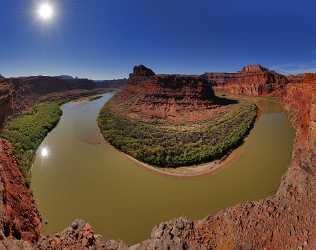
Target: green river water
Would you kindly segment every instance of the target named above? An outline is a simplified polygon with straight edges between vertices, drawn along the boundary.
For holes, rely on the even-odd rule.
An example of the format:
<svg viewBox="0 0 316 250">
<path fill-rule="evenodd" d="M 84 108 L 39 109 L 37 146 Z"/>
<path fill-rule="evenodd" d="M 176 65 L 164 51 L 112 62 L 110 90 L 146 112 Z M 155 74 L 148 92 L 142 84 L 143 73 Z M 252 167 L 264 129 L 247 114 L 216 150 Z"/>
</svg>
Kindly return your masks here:
<svg viewBox="0 0 316 250">
<path fill-rule="evenodd" d="M 63 230 L 76 218 L 84 219 L 92 225 L 96 233 L 110 239 L 121 239 L 130 244 L 136 243 L 149 237 L 152 227 L 158 223 L 177 217 L 184 216 L 194 219 L 199 219 L 225 208 L 242 202 L 261 199 L 275 193 L 280 183 L 281 178 L 290 163 L 294 134 L 286 115 L 278 103 L 268 99 L 258 99 L 263 110 L 261 115 L 247 139 L 241 147 L 241 155 L 224 167 L 210 174 L 196 177 L 177 177 L 167 176 L 147 170 L 114 149 L 105 142 L 98 129 L 96 120 L 98 113 L 105 102 L 111 98 L 113 94 L 107 93 L 99 100 L 66 103 L 63 107 L 63 115 L 58 125 L 45 139 L 38 150 L 32 171 L 32 189 L 44 221 L 48 221 L 44 233 L 50 233 Z"/>
</svg>

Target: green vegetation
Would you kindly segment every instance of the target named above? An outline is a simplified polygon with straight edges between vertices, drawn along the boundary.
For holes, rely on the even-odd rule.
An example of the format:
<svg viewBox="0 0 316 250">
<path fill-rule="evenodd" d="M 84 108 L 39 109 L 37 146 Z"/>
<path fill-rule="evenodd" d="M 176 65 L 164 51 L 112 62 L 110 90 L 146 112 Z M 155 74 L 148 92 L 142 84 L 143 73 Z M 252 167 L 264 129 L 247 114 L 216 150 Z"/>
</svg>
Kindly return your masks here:
<svg viewBox="0 0 316 250">
<path fill-rule="evenodd" d="M 141 161 L 160 167 L 172 167 L 193 165 L 212 161 L 222 157 L 241 143 L 252 127 L 256 118 L 257 109 L 256 105 L 243 101 L 241 103 L 231 106 L 229 110 L 216 116 L 212 120 L 186 125 L 156 125 L 124 118 L 111 112 L 109 105 L 105 105 L 100 114 L 98 120 L 99 126 L 103 135 L 108 142 L 120 150 Z"/>
<path fill-rule="evenodd" d="M 40 104 L 34 106 L 31 111 L 24 113 L 13 118 L 6 123 L 5 127 L 1 133 L 1 137 L 5 138 L 12 144 L 13 148 L 13 152 L 17 160 L 19 166 L 23 174 L 27 178 L 30 170 L 35 153 L 42 141 L 48 133 L 50 131 L 55 127 L 59 120 L 62 114 L 62 110 L 60 108 L 60 102 L 48 102 Z"/>
</svg>

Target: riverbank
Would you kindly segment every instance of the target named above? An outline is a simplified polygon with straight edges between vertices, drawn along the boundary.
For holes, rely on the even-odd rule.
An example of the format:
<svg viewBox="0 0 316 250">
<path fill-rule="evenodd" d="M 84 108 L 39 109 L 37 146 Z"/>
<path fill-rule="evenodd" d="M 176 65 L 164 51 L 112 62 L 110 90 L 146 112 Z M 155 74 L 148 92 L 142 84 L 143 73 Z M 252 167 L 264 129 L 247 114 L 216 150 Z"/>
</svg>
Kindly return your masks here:
<svg viewBox="0 0 316 250">
<path fill-rule="evenodd" d="M 7 121 L 1 131 L 0 144 L 0 194 L 2 198 L 0 200 L 0 229 L 5 237 L 20 240 L 25 240 L 34 243 L 38 241 L 42 232 L 42 219 L 35 202 L 30 187 L 30 171 L 34 156 L 39 145 L 45 137 L 55 126 L 58 122 L 62 113 L 59 107 L 61 104 L 73 99 L 90 96 L 94 96 L 108 91 L 104 89 L 97 89 L 93 90 L 72 90 L 68 92 L 58 93 L 52 93 L 35 98 L 31 96 L 26 96 L 23 101 L 23 104 L 19 105 L 12 101 L 7 105 L 16 105 L 7 108 L 3 121 Z M 10 240 L 7 245 L 11 245 Z"/>
<path fill-rule="evenodd" d="M 240 145 L 253 126 L 257 115 L 257 111 L 256 106 L 248 102 L 244 101 L 239 102 L 235 100 L 236 104 L 229 105 L 208 120 L 186 124 L 173 124 L 165 122 L 155 124 L 146 122 L 138 121 L 121 116 L 113 112 L 111 108 L 113 104 L 111 102 L 105 105 L 101 111 L 98 120 L 100 130 L 106 140 L 115 147 L 121 151 L 144 163 L 157 167 L 168 168 L 199 165 L 222 159 L 228 153 Z"/>
<path fill-rule="evenodd" d="M 35 153 L 42 141 L 46 136 L 57 124 L 62 114 L 60 107 L 61 103 L 55 102 L 47 102 L 45 103 L 37 104 L 30 110 L 19 115 L 10 118 L 1 132 L 0 136 L 10 142 L 19 167 L 26 179 L 27 186 L 30 186 L 30 180 L 29 175 Z"/>
<path fill-rule="evenodd" d="M 290 160 L 293 131 L 283 112 L 273 113 L 266 109 L 242 146 L 243 156 L 235 159 L 212 174 L 192 177 L 175 177 L 155 172 L 140 166 L 109 145 L 105 143 L 99 131 L 96 120 L 98 114 L 105 102 L 109 100 L 110 95 L 105 95 L 103 99 L 92 102 L 87 101 L 81 102 L 69 103 L 63 106 L 64 115 L 60 123 L 43 142 L 40 149 L 45 148 L 50 152 L 49 156 L 44 158 L 38 153 L 32 169 L 32 188 L 44 220 L 49 222 L 45 227 L 45 233 L 54 233 L 64 228 L 75 218 L 83 218 L 94 226 L 96 232 L 109 239 L 115 239 L 119 238 L 130 244 L 144 240 L 153 226 L 162 221 L 184 215 L 197 219 L 242 201 L 260 199 L 275 193 L 280 181 L 281 176 L 285 171 Z M 270 110 L 279 105 L 265 101 Z M 99 144 L 90 144 L 90 138 L 98 138 Z M 138 216 L 142 216 L 142 223 L 139 223 Z M 58 178 L 58 186 L 53 185 Z M 97 203 L 99 206 L 90 206 Z M 68 184 L 71 177 L 71 185 Z"/>
<path fill-rule="evenodd" d="M 158 174 L 182 178 L 183 177 L 193 177 L 211 174 L 227 166 L 228 164 L 237 159 L 243 154 L 243 149 L 240 147 L 233 150 L 220 159 L 207 163 L 191 166 L 182 166 L 174 168 L 161 168 L 150 165 L 140 161 L 129 155 L 119 150 L 106 141 L 104 142 L 126 158 L 136 163 L 140 167 L 152 172 L 158 173 Z M 247 141 L 247 137 L 243 139 Z"/>
</svg>

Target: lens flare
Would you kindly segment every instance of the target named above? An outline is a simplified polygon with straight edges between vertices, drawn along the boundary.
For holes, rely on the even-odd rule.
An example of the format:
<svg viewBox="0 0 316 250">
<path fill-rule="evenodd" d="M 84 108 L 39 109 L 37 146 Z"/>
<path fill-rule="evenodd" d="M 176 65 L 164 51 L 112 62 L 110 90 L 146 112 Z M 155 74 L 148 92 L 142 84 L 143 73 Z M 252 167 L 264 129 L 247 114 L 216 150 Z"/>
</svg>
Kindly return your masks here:
<svg viewBox="0 0 316 250">
<path fill-rule="evenodd" d="M 54 7 L 51 3 L 47 2 L 43 3 L 42 3 L 38 6 L 37 13 L 40 19 L 41 18 L 43 20 L 49 20 L 53 18 L 55 13 Z"/>
</svg>

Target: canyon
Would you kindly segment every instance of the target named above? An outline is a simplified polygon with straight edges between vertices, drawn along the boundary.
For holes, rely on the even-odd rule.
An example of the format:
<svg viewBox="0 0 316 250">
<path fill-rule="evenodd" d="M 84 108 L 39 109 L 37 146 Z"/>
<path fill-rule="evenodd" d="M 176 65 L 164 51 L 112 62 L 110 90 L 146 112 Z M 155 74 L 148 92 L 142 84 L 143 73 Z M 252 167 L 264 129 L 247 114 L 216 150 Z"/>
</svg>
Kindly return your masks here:
<svg viewBox="0 0 316 250">
<path fill-rule="evenodd" d="M 130 78 L 131 84 L 123 90 L 116 101 L 123 104 L 119 109 L 130 108 L 128 114 L 134 119 L 149 121 L 164 118 L 171 122 L 196 121 L 203 120 L 217 104 L 210 83 L 213 84 L 214 89 L 234 94 L 259 96 L 274 95 L 279 97 L 285 108 L 289 111 L 292 123 L 296 130 L 292 162 L 280 185 L 278 192 L 273 196 L 259 201 L 242 204 L 229 208 L 203 219 L 195 221 L 185 218 L 180 218 L 159 224 L 153 229 L 150 239 L 130 247 L 130 249 L 316 249 L 316 231 L 314 226 L 316 218 L 316 181 L 315 177 L 316 153 L 316 74 L 306 74 L 302 77 L 294 77 L 288 78 L 257 65 L 246 67 L 239 73 L 209 73 L 201 76 L 157 75 L 152 71 L 142 66 L 136 67 Z M 75 249 L 129 249 L 123 242 L 102 239 L 94 233 L 91 226 L 83 221 L 77 220 L 61 233 L 45 236 L 41 235 L 41 219 L 29 189 L 25 185 L 21 174 L 7 142 L 1 140 L 0 148 L 1 166 L 0 170 L 1 184 L 1 236 L 0 247 L 7 249 Z M 18 83 L 12 86 L 9 80 L 1 80 L 1 119 L 3 123 L 9 115 L 18 113 L 40 100 L 52 100 L 58 98 L 71 98 L 104 92 L 105 89 L 87 86 L 81 82 L 78 88 L 74 84 L 63 87 L 42 87 L 37 88 L 28 83 Z M 197 106 L 206 108 L 201 114 L 195 115 Z M 170 97 L 169 89 L 175 89 L 180 94 Z M 188 113 L 183 120 L 177 117 L 178 112 Z M 137 103 L 138 109 L 128 107 L 133 100 Z M 136 96 L 135 100 L 126 99 L 131 93 Z M 165 108 L 157 110 L 157 105 Z"/>
</svg>

